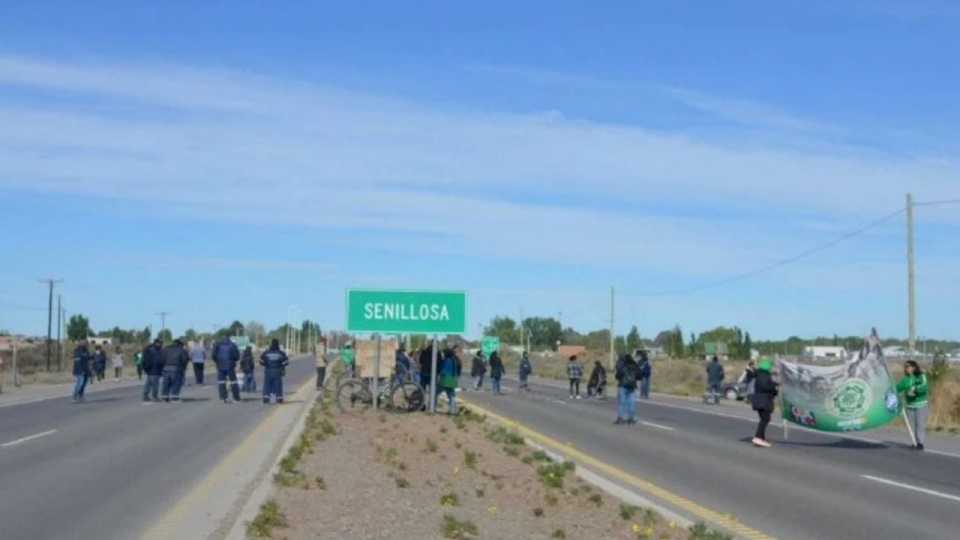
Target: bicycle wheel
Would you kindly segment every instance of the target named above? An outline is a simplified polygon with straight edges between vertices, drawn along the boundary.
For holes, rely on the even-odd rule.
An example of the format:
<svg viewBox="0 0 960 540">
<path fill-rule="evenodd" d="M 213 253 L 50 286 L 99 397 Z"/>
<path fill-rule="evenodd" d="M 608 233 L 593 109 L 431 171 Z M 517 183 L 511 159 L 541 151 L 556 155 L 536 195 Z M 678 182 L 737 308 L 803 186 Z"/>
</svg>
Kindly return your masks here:
<svg viewBox="0 0 960 540">
<path fill-rule="evenodd" d="M 402 413 L 415 412 L 421 410 L 425 402 L 425 395 L 423 389 L 417 384 L 409 381 L 395 386 L 390 397 L 390 402 L 394 411 Z"/>
<path fill-rule="evenodd" d="M 352 414 L 358 414 L 366 412 L 372 405 L 372 396 L 369 390 L 363 382 L 359 380 L 349 379 L 338 386 L 336 396 L 337 406 L 341 413 Z"/>
</svg>

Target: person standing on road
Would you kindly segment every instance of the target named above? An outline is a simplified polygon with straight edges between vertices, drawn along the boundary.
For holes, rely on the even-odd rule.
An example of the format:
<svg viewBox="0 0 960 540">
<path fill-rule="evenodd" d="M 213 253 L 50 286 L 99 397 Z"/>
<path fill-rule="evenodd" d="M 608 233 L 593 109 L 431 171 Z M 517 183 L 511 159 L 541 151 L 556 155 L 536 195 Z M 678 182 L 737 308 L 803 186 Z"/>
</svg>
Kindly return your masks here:
<svg viewBox="0 0 960 540">
<path fill-rule="evenodd" d="M 138 351 L 134 356 L 134 363 L 136 368 L 138 380 L 142 380 L 143 376 L 143 356 L 142 351 Z"/>
<path fill-rule="evenodd" d="M 652 365 L 646 351 L 640 350 L 638 354 L 639 358 L 638 365 L 639 371 L 638 375 L 639 379 L 640 398 L 648 400 L 650 391 L 652 376 Z"/>
<path fill-rule="evenodd" d="M 600 361 L 595 361 L 595 363 L 588 380 L 588 398 L 591 398 L 595 396 L 600 400 L 604 397 L 605 390 L 607 383 L 607 377 L 605 369 Z"/>
<path fill-rule="evenodd" d="M 272 396 L 278 405 L 284 402 L 282 379 L 289 361 L 287 356 L 280 348 L 278 339 L 274 339 L 271 343 L 270 348 L 261 355 L 260 360 L 260 364 L 264 366 L 263 401 L 264 404 L 269 404 Z"/>
<path fill-rule="evenodd" d="M 444 350 L 442 360 L 438 366 L 438 383 L 436 391 L 437 397 L 441 391 L 447 396 L 448 402 L 448 414 L 453 416 L 457 415 L 456 390 L 461 372 L 461 365 L 457 356 L 457 352 L 456 348 L 453 348 Z"/>
<path fill-rule="evenodd" d="M 73 375 L 75 378 L 75 384 L 73 392 L 73 402 L 84 402 L 85 389 L 90 377 L 91 369 L 91 356 L 89 352 L 85 341 L 80 341 L 75 348 L 73 356 Z"/>
<path fill-rule="evenodd" d="M 615 375 L 618 385 L 618 412 L 616 421 L 614 422 L 616 425 L 636 423 L 636 393 L 639 376 L 639 367 L 635 360 L 628 354 L 626 354 L 619 359 L 616 366 Z"/>
<path fill-rule="evenodd" d="M 189 361 L 189 356 L 181 340 L 177 339 L 170 345 L 163 349 L 162 354 L 163 369 L 162 374 L 162 394 L 165 402 L 180 402 L 180 394 L 183 382 L 185 370 Z"/>
<path fill-rule="evenodd" d="M 204 385 L 204 378 L 205 364 L 207 353 L 203 341 L 198 341 L 193 344 L 190 350 L 190 356 L 196 384 L 201 386 Z"/>
<path fill-rule="evenodd" d="M 119 382 L 121 378 L 123 365 L 123 355 L 118 345 L 112 357 L 112 365 L 114 372 L 115 377 L 115 381 Z"/>
<path fill-rule="evenodd" d="M 926 373 L 925 375 L 916 361 L 908 360 L 904 366 L 905 375 L 896 386 L 897 392 L 905 395 L 905 406 L 904 410 L 910 427 L 913 432 L 915 440 L 915 449 L 923 451 L 924 449 L 926 426 L 929 412 L 928 403 L 929 386 Z"/>
<path fill-rule="evenodd" d="M 234 401 L 240 401 L 240 390 L 236 373 L 236 367 L 240 357 L 239 351 L 235 344 L 227 337 L 224 337 L 214 345 L 212 356 L 217 368 L 217 374 L 219 397 L 224 403 L 230 403 L 227 387 L 228 383 L 231 387 L 232 394 Z"/>
<path fill-rule="evenodd" d="M 249 393 L 256 392 L 255 371 L 255 364 L 252 346 L 247 346 L 244 350 L 241 356 L 240 365 L 243 376 L 243 383 L 241 391 Z"/>
<path fill-rule="evenodd" d="M 569 387 L 570 399 L 581 399 L 580 392 L 580 384 L 583 374 L 583 366 L 578 360 L 576 354 L 568 358 L 567 370 L 569 381 Z"/>
<path fill-rule="evenodd" d="M 772 447 L 766 438 L 766 429 L 770 421 L 771 416 L 775 409 L 775 399 L 778 394 L 778 385 L 773 379 L 771 372 L 773 363 L 768 359 L 763 359 L 759 363 L 754 384 L 754 393 L 752 397 L 752 405 L 759 417 L 759 422 L 752 442 L 755 446 L 767 448 Z"/>
<path fill-rule="evenodd" d="M 519 381 L 519 388 L 525 391 L 529 391 L 528 377 L 532 372 L 532 364 L 526 351 L 524 351 L 521 358 L 518 369 Z"/>
<path fill-rule="evenodd" d="M 162 354 L 163 343 L 158 337 L 153 343 L 145 348 L 142 353 L 142 366 L 147 378 L 143 392 L 143 403 L 159 402 L 159 394 L 160 380 L 162 376 L 164 365 Z"/>
<path fill-rule="evenodd" d="M 472 362 L 471 375 L 474 379 L 474 390 L 479 391 L 481 390 L 485 374 L 487 369 L 483 351 L 479 350 L 473 357 Z"/>
<path fill-rule="evenodd" d="M 754 392 L 757 371 L 753 361 L 749 361 L 741 376 L 738 381 L 745 396 L 746 403 L 752 403 L 752 396 Z"/>
<path fill-rule="evenodd" d="M 492 389 L 492 393 L 499 395 L 502 394 L 501 387 L 501 380 L 505 370 L 502 360 L 497 352 L 493 352 L 490 357 L 489 363 L 490 365 L 490 370 Z"/>
<path fill-rule="evenodd" d="M 100 382 L 104 380 L 107 360 L 106 355 L 101 346 L 98 344 L 95 348 L 95 352 L 93 358 L 93 366 L 97 381 Z"/>
<path fill-rule="evenodd" d="M 706 365 L 707 381 L 707 388 L 708 400 L 714 402 L 715 404 L 719 403 L 719 397 L 722 392 L 722 384 L 725 377 L 724 369 L 717 356 L 713 356 L 711 361 Z"/>
</svg>

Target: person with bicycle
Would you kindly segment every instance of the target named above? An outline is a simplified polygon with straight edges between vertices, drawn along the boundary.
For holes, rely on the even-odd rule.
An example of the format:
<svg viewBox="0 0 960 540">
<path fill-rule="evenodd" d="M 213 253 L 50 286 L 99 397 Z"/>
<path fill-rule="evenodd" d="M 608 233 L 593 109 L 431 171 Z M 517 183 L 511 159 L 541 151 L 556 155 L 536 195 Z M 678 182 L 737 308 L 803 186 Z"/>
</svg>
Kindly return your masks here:
<svg viewBox="0 0 960 540">
<path fill-rule="evenodd" d="M 411 371 L 411 360 L 406 353 L 405 345 L 401 344 L 398 348 L 395 355 L 395 379 L 397 384 L 401 384 L 409 379 Z"/>
</svg>

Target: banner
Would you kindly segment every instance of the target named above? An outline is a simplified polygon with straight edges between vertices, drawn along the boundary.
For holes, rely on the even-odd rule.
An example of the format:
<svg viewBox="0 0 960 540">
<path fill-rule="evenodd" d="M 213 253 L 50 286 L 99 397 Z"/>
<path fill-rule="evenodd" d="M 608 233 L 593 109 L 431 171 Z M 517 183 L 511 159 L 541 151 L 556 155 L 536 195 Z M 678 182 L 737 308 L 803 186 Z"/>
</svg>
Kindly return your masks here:
<svg viewBox="0 0 960 540">
<path fill-rule="evenodd" d="M 901 404 L 884 360 L 879 338 L 875 331 L 865 340 L 863 348 L 842 365 L 826 366 L 804 365 L 781 360 L 778 364 L 781 382 L 780 390 L 783 401 L 783 418 L 790 422 L 821 431 L 840 432 L 867 430 L 881 427 L 896 418 L 900 413 Z"/>
</svg>

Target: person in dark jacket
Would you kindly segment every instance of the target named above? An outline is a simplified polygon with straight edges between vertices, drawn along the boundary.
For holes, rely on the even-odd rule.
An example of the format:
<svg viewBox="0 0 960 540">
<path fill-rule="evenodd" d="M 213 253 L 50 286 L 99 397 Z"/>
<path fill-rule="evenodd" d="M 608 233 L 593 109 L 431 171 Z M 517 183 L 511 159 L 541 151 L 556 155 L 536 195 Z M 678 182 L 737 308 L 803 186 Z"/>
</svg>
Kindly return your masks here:
<svg viewBox="0 0 960 540">
<path fill-rule="evenodd" d="M 652 366 L 647 353 L 645 350 L 640 350 L 638 354 L 639 358 L 638 363 L 639 374 L 638 372 L 639 381 L 640 397 L 642 399 L 649 399 L 650 388 L 652 377 Z"/>
<path fill-rule="evenodd" d="M 775 409 L 775 399 L 778 394 L 778 386 L 771 375 L 772 363 L 769 359 L 763 359 L 759 363 L 754 384 L 754 392 L 752 396 L 753 409 L 758 413 L 759 421 L 755 435 L 752 441 L 755 446 L 768 448 L 772 445 L 766 440 L 766 429 L 770 421 L 771 416 Z"/>
<path fill-rule="evenodd" d="M 395 359 L 394 374 L 396 382 L 400 384 L 410 379 L 412 365 L 411 360 L 406 353 L 405 345 L 400 344 L 395 354 Z"/>
<path fill-rule="evenodd" d="M 435 400 L 441 391 L 448 397 L 448 415 L 457 415 L 456 390 L 461 372 L 461 362 L 459 361 L 457 348 L 453 348 L 444 350 L 442 360 L 438 364 L 438 370 L 437 375 L 438 383 L 435 395 Z"/>
<path fill-rule="evenodd" d="M 240 401 L 240 390 L 236 373 L 236 367 L 240 357 L 239 349 L 228 337 L 224 337 L 214 345 L 212 356 L 217 368 L 217 374 L 219 398 L 225 403 L 230 403 L 227 387 L 228 383 L 231 387 L 232 395 L 234 401 Z"/>
<path fill-rule="evenodd" d="M 91 371 L 91 356 L 89 352 L 85 341 L 81 341 L 75 348 L 73 358 L 73 375 L 75 378 L 75 384 L 73 394 L 73 402 L 82 402 L 85 400 L 84 395 L 86 386 L 89 380 Z"/>
<path fill-rule="evenodd" d="M 595 361 L 595 363 L 588 380 L 588 384 L 587 388 L 588 392 L 588 399 L 595 396 L 599 399 L 603 399 L 607 382 L 607 377 L 605 369 L 600 361 Z"/>
<path fill-rule="evenodd" d="M 179 402 L 183 379 L 189 360 L 189 355 L 185 349 L 182 341 L 178 339 L 170 345 L 163 349 L 161 357 L 163 362 L 162 381 L 162 388 L 161 392 L 165 402 Z"/>
<path fill-rule="evenodd" d="M 264 368 L 263 399 L 263 403 L 269 404 L 271 397 L 274 397 L 277 404 L 284 403 L 283 392 L 282 379 L 289 361 L 287 356 L 280 348 L 278 339 L 274 339 L 271 343 L 270 348 L 261 355 L 260 359 L 260 363 Z"/>
<path fill-rule="evenodd" d="M 162 346 L 162 342 L 159 338 L 145 348 L 142 353 L 142 364 L 143 370 L 146 375 L 146 380 L 143 391 L 143 403 L 159 402 L 159 393 L 160 381 L 163 371 Z"/>
<path fill-rule="evenodd" d="M 472 366 L 470 375 L 474 378 L 474 389 L 478 391 L 482 389 L 483 380 L 487 369 L 486 360 L 482 351 L 478 351 L 474 356 L 472 360 Z"/>
<path fill-rule="evenodd" d="M 501 387 L 501 380 L 505 370 L 504 365 L 498 353 L 497 352 L 493 352 L 490 357 L 490 372 L 492 387 L 492 393 L 497 394 L 502 394 Z"/>
<path fill-rule="evenodd" d="M 93 367 L 97 383 L 98 382 L 102 382 L 105 377 L 105 372 L 107 361 L 107 356 L 101 346 L 97 345 L 93 356 Z"/>
<path fill-rule="evenodd" d="M 528 377 L 532 372 L 532 364 L 526 351 L 524 351 L 521 358 L 518 369 L 519 385 L 520 390 L 529 391 Z"/>
<path fill-rule="evenodd" d="M 749 361 L 740 378 L 738 381 L 742 387 L 747 403 L 752 403 L 752 396 L 754 392 L 755 382 L 757 372 L 754 361 Z"/>
<path fill-rule="evenodd" d="M 420 369 L 419 374 L 421 387 L 424 391 L 428 391 L 431 385 L 433 349 L 435 342 L 427 342 L 421 350 L 419 356 L 418 361 Z M 438 353 L 438 365 L 441 359 L 443 358 L 439 356 L 439 350 Z"/>
<path fill-rule="evenodd" d="M 636 424 L 636 393 L 639 376 L 639 367 L 636 362 L 629 354 L 626 354 L 618 360 L 615 372 L 615 377 L 618 383 L 618 415 L 615 424 Z"/>
<path fill-rule="evenodd" d="M 255 371 L 255 364 L 252 347 L 247 345 L 242 354 L 242 357 L 240 362 L 241 370 L 243 374 L 243 383 L 242 392 L 256 392 Z"/>
<path fill-rule="evenodd" d="M 707 381 L 707 391 L 704 398 L 706 402 L 712 402 L 715 404 L 719 404 L 719 397 L 722 393 L 722 384 L 725 377 L 724 369 L 717 356 L 713 356 L 711 361 L 706 365 Z"/>
</svg>

